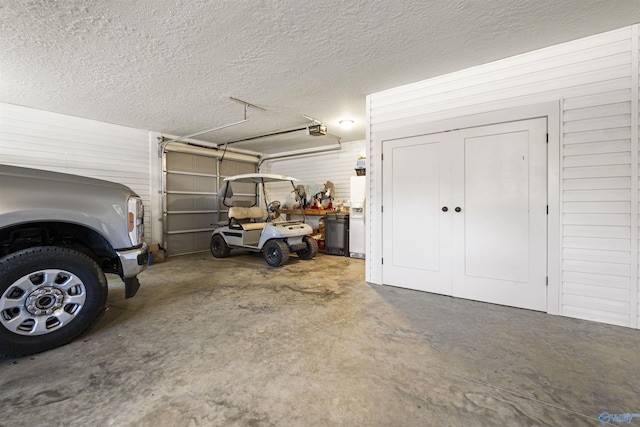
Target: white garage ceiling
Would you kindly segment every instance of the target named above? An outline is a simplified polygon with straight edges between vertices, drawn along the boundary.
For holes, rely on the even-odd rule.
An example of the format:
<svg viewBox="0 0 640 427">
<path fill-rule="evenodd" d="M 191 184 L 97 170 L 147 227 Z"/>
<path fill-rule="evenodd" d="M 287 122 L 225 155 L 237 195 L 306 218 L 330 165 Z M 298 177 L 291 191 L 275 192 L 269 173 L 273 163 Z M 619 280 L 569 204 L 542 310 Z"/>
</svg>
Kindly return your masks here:
<svg viewBox="0 0 640 427">
<path fill-rule="evenodd" d="M 298 0 L 136 0 L 4 0 L 0 6 L 0 101 L 25 106 L 175 135 L 185 135 L 243 119 L 244 106 L 228 99 L 233 96 L 266 109 L 248 109 L 249 122 L 198 137 L 219 144 L 301 127 L 310 123 L 303 114 L 322 120 L 330 132 L 340 136 L 343 142 L 365 139 L 365 98 L 367 94 L 640 22 L 640 7 L 637 0 L 444 0 L 436 1 L 414 0 L 326 1 Z M 328 143 L 300 132 L 283 137 L 235 143 L 234 147 L 269 153 Z M 338 120 L 352 117 L 357 123 L 350 131 L 340 129 Z"/>
</svg>

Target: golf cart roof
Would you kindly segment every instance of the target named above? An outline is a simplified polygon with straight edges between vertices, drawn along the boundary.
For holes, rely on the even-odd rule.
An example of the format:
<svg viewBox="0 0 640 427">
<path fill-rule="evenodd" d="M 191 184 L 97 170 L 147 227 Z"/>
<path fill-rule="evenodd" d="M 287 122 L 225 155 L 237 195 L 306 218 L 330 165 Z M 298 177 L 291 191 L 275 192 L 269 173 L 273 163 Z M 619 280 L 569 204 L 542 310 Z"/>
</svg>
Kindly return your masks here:
<svg viewBox="0 0 640 427">
<path fill-rule="evenodd" d="M 263 173 L 254 173 L 250 174 L 245 174 L 237 175 L 225 178 L 224 181 L 233 182 L 231 181 L 242 182 L 261 183 L 266 182 L 299 181 L 298 179 L 291 177 L 287 175 L 269 174 Z"/>
</svg>

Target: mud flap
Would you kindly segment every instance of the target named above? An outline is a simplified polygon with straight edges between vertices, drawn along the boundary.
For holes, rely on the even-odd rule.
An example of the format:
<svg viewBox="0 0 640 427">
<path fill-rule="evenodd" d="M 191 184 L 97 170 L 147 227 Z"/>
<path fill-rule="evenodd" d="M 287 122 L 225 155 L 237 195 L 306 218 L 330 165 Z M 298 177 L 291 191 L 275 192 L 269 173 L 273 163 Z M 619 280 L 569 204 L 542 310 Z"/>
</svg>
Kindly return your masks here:
<svg viewBox="0 0 640 427">
<path fill-rule="evenodd" d="M 125 299 L 132 298 L 137 292 L 140 287 L 140 283 L 137 277 L 134 277 L 130 278 L 126 278 L 124 279 L 125 287 Z"/>
</svg>

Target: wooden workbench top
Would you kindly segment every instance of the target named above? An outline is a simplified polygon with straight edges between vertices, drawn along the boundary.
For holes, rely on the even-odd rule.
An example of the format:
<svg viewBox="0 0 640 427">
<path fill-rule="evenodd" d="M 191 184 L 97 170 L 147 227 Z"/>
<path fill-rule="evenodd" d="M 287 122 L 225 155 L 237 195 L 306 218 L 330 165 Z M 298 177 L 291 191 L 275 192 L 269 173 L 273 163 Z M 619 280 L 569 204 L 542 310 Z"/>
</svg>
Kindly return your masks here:
<svg viewBox="0 0 640 427">
<path fill-rule="evenodd" d="M 316 209 L 305 209 L 304 212 L 305 215 L 314 216 L 323 216 L 327 214 L 338 213 L 334 210 Z M 280 212 L 284 214 L 302 215 L 302 209 L 281 209 Z M 344 214 L 348 214 L 348 212 L 338 212 Z"/>
</svg>

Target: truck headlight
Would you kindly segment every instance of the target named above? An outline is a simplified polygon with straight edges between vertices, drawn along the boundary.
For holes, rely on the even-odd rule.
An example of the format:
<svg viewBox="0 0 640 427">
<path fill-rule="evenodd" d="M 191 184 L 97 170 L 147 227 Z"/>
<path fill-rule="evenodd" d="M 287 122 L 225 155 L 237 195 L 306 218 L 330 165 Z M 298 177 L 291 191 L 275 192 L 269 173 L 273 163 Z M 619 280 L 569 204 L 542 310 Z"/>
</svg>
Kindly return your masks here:
<svg viewBox="0 0 640 427">
<path fill-rule="evenodd" d="M 128 199 L 127 207 L 128 229 L 129 236 L 133 246 L 141 245 L 144 235 L 144 207 L 141 198 L 133 196 Z"/>
</svg>

